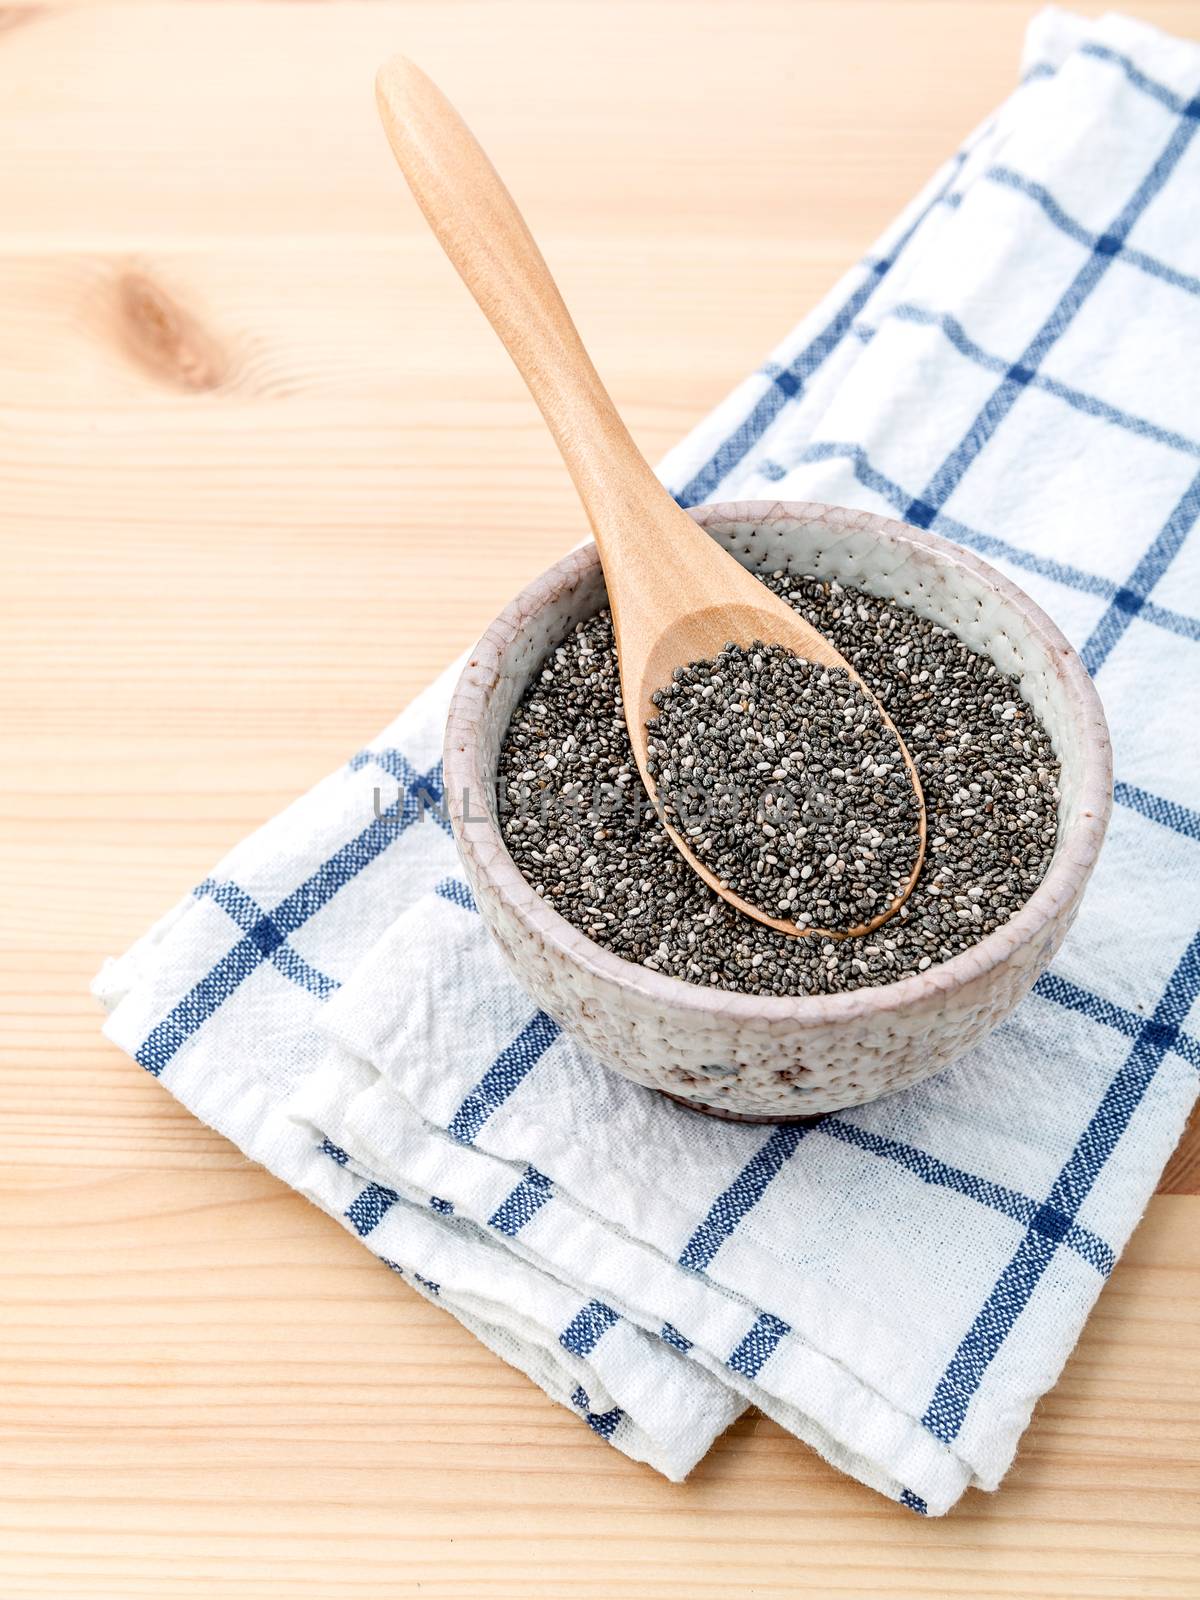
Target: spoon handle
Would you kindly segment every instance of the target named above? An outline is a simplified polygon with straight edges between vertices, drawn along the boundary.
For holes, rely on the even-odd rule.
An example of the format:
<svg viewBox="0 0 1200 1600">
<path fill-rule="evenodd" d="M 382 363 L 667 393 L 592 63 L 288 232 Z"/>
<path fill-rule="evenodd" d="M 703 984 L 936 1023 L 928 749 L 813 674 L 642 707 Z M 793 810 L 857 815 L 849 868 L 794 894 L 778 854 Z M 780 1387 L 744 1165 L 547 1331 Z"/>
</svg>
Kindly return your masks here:
<svg viewBox="0 0 1200 1600">
<path fill-rule="evenodd" d="M 509 192 L 470 130 L 436 85 L 410 61 L 399 55 L 381 69 L 375 82 L 378 107 L 391 148 L 432 231 L 506 347 L 549 426 L 603 548 L 626 528 L 634 530 L 648 506 L 660 512 L 666 495 L 621 420 L 586 351 L 542 255 Z"/>
</svg>

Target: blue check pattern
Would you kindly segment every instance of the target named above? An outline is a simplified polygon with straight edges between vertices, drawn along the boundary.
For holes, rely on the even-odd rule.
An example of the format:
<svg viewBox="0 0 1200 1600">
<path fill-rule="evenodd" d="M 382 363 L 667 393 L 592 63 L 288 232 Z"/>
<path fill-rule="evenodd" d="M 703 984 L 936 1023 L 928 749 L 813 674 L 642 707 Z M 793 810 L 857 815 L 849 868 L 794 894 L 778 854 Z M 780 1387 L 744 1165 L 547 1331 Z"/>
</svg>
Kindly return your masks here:
<svg viewBox="0 0 1200 1600">
<path fill-rule="evenodd" d="M 721 410 L 719 431 L 703 427 L 663 468 L 682 505 L 770 493 L 864 504 L 945 535 L 1039 585 L 1046 604 L 1080 608 L 1076 642 L 1102 693 L 1133 636 L 1200 646 L 1200 617 L 1166 589 L 1200 521 L 1200 392 L 1192 409 L 1192 429 L 1087 377 L 1095 364 L 1069 368 L 1081 325 L 1114 273 L 1131 274 L 1153 293 L 1176 297 L 1180 326 L 1200 331 L 1200 276 L 1171 256 L 1162 227 L 1140 236 L 1164 204 L 1195 207 L 1200 158 L 1200 68 L 1190 86 L 1168 81 L 1099 28 L 1056 59 L 1033 62 L 1005 116 L 1015 122 L 1023 97 L 1052 93 L 1061 74 L 1087 78 L 1108 115 L 1149 116 L 1145 160 L 1100 220 L 1016 160 L 1021 144 L 988 127 L 957 156 L 838 294 Z M 1008 1251 L 924 1399 L 919 1425 L 936 1444 L 954 1450 L 979 1394 L 1058 1260 L 1078 1262 L 1099 1284 L 1112 1270 L 1132 1216 L 1106 1234 L 1087 1208 L 1168 1060 L 1200 1072 L 1200 911 L 1180 893 L 1178 939 L 1152 1002 L 1061 962 L 1037 982 L 1034 1002 L 1084 1027 L 1090 1047 L 1115 1065 L 1047 1182 L 1005 1184 L 850 1111 L 807 1126 L 763 1129 L 749 1155 L 709 1194 L 693 1196 L 695 1220 L 673 1260 L 678 1272 L 708 1283 L 782 1178 L 814 1148 L 836 1146 L 857 1162 L 884 1166 L 914 1197 L 943 1194 L 1005 1221 Z M 194 891 L 192 922 L 203 934 L 171 970 L 194 972 L 184 989 L 116 1034 L 144 1068 L 202 1109 L 205 1041 L 217 1017 L 267 991 L 308 1019 L 337 996 L 351 977 L 372 926 L 348 928 L 342 910 L 380 874 L 411 876 L 411 903 L 425 894 L 475 926 L 476 903 L 452 866 L 434 716 L 408 738 L 403 717 L 381 745 L 359 752 L 331 782 L 340 801 L 312 799 L 315 837 L 243 878 L 232 861 Z M 1175 464 L 1162 476 L 1175 485 L 1148 526 L 1130 529 L 1123 567 L 1114 571 L 1111 549 L 1094 566 L 970 510 L 973 481 L 1024 427 L 1031 403 L 1056 408 L 1057 428 L 1086 430 L 1087 449 L 1126 437 Z M 1016 224 L 1076 254 L 1048 306 L 1014 343 L 1003 326 L 975 330 L 959 308 L 912 294 L 913 265 L 937 228 L 961 225 L 991 197 L 1016 211 Z M 921 338 L 937 370 L 960 372 L 976 401 L 958 433 L 913 474 L 867 430 L 826 435 L 829 397 L 893 338 Z M 326 1203 L 343 1221 L 387 1262 L 430 1296 L 452 1305 L 449 1280 L 408 1269 L 395 1242 L 410 1228 L 465 1228 L 458 1201 L 379 1181 L 328 1137 L 312 1144 Z M 562 1040 L 558 1024 L 530 1007 L 444 1120 L 449 1142 L 475 1153 L 539 1073 L 550 1073 Z M 608 1342 L 651 1338 L 668 1361 L 699 1358 L 695 1331 L 645 1319 L 583 1292 L 553 1332 L 570 1372 L 595 1371 Z M 754 1398 L 799 1337 L 788 1305 L 763 1304 L 752 1297 L 714 1362 L 740 1394 Z M 1118 815 L 1185 851 L 1200 843 L 1200 793 L 1183 793 L 1136 764 L 1124 768 L 1120 724 L 1116 728 Z M 506 1248 L 530 1249 L 575 1203 L 549 1165 L 526 1163 L 478 1225 Z M 624 1449 L 639 1425 L 598 1381 L 568 1384 L 562 1396 L 599 1436 Z M 887 1492 L 919 1515 L 947 1508 L 897 1478 Z"/>
<path fill-rule="evenodd" d="M 702 1274 L 806 1138 L 829 1137 L 901 1167 L 920 1183 L 949 1189 L 1018 1223 L 1024 1232 L 1012 1256 L 934 1393 L 922 1421 L 937 1438 L 951 1443 L 988 1365 L 1059 1247 L 1070 1250 L 1104 1278 L 1116 1264 L 1114 1248 L 1076 1220 L 1076 1213 L 1168 1049 L 1200 1067 L 1200 1042 L 1178 1026 L 1200 989 L 1200 934 L 1196 935 L 1153 1017 L 1142 1019 L 1048 972 L 1035 989 L 1041 998 L 1081 1014 L 1131 1040 L 1129 1053 L 1043 1201 L 940 1161 L 925 1150 L 871 1132 L 846 1115 L 831 1114 L 810 1125 L 774 1127 L 727 1187 L 717 1194 L 678 1258 L 680 1267 Z M 540 1011 L 494 1062 L 451 1120 L 451 1133 L 463 1143 L 471 1143 L 558 1037 L 560 1028 Z M 779 1316 L 758 1310 L 749 1329 L 728 1354 L 728 1369 L 754 1379 L 790 1327 Z M 531 1167 L 488 1223 L 511 1238 L 552 1198 L 554 1183 Z M 582 1307 L 559 1337 L 565 1349 L 586 1356 L 619 1317 L 612 1308 L 593 1299 Z M 347 1220 L 362 1234 L 364 1216 L 373 1227 L 383 1216 L 378 1184 L 366 1184 L 347 1211 Z M 465 883 L 447 878 L 434 891 L 450 903 L 472 913 L 476 910 Z M 692 1344 L 668 1324 L 659 1336 L 685 1354 Z M 902 1500 L 914 1510 L 919 1497 L 905 1490 Z M 331 1149 L 333 1160 L 344 1160 L 343 1151 Z"/>
</svg>

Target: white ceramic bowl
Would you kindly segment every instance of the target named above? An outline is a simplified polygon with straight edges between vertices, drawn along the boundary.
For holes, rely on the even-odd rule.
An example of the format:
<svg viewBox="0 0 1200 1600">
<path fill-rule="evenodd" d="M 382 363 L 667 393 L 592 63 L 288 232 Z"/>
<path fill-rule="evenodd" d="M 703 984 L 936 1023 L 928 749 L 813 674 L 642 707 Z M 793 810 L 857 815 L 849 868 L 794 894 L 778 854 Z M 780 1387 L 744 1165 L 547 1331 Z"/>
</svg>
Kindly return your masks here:
<svg viewBox="0 0 1200 1600">
<path fill-rule="evenodd" d="M 782 1121 L 861 1103 L 927 1077 L 975 1044 L 1010 1013 L 1054 956 L 1072 921 L 1104 835 L 1111 804 L 1111 755 L 1106 723 L 1096 692 L 1077 655 L 1041 608 L 984 562 L 935 535 L 865 513 L 807 503 L 748 502 L 696 508 L 691 514 L 748 569 L 769 572 L 783 566 L 845 582 L 909 606 L 988 654 L 1004 672 L 1020 674 L 1022 692 L 1049 731 L 1062 767 L 1058 844 L 1046 879 L 1014 918 L 965 953 L 896 983 L 827 996 L 783 998 L 730 993 L 655 973 L 611 954 L 569 924 L 529 886 L 511 859 L 496 823 L 495 778 L 499 748 L 511 714 L 547 654 L 583 619 L 605 606 L 607 594 L 594 545 L 567 555 L 517 597 L 485 633 L 456 687 L 446 732 L 445 781 L 454 831 L 476 903 L 518 981 L 542 1008 L 615 1071 L 702 1109 L 749 1120 Z M 472 808 L 464 821 L 463 794 Z"/>
</svg>

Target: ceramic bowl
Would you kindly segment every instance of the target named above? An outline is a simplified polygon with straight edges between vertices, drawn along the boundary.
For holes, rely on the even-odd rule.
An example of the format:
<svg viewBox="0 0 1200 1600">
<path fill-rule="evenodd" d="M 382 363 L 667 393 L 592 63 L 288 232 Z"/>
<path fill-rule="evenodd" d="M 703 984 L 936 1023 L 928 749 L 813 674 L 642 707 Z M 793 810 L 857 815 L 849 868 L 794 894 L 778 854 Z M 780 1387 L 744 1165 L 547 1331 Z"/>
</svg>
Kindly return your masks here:
<svg viewBox="0 0 1200 1600">
<path fill-rule="evenodd" d="M 1111 804 L 1111 756 L 1106 722 L 1095 690 L 1074 650 L 1051 621 L 1025 594 L 978 558 L 933 534 L 867 513 L 807 503 L 748 502 L 696 508 L 694 518 L 750 570 L 768 572 L 783 567 L 838 580 L 905 604 L 986 653 L 1004 672 L 1019 674 L 1022 692 L 1052 736 L 1062 769 L 1058 843 L 1047 876 L 1025 906 L 1004 926 L 944 964 L 894 983 L 826 996 L 779 998 L 731 993 L 664 976 L 611 954 L 570 925 L 530 887 L 510 858 L 496 820 L 495 781 L 498 753 L 510 716 L 548 653 L 582 620 L 606 605 L 606 592 L 596 548 L 590 545 L 568 554 L 520 594 L 488 629 L 464 670 L 453 697 L 445 743 L 445 788 L 463 867 L 483 917 L 519 983 L 550 1016 L 615 1071 L 700 1109 L 747 1120 L 779 1122 L 862 1103 L 932 1075 L 978 1042 L 1011 1012 L 1055 955 L 1074 917 L 1104 836 Z"/>
</svg>

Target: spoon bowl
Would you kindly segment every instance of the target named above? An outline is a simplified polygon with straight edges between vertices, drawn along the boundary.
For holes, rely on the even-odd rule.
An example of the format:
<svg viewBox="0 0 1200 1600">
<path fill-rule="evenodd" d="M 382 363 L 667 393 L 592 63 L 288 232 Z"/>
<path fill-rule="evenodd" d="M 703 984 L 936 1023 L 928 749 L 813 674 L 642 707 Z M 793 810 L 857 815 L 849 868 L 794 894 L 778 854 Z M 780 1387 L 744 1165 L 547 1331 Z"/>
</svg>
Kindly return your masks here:
<svg viewBox="0 0 1200 1600">
<path fill-rule="evenodd" d="M 657 795 L 649 767 L 649 725 L 658 714 L 653 698 L 678 668 L 715 658 L 728 642 L 747 649 L 758 641 L 780 644 L 802 660 L 846 673 L 868 700 L 897 743 L 919 803 L 917 856 L 902 890 L 871 920 L 842 931 L 798 926 L 794 919 L 773 917 L 728 886 L 696 856 L 684 835 L 664 816 L 660 800 L 657 813 L 672 842 L 703 882 L 744 914 L 788 936 L 840 939 L 868 934 L 895 914 L 911 891 L 923 866 L 926 844 L 926 815 L 920 783 L 911 755 L 887 713 L 853 667 L 830 642 L 699 529 L 695 521 L 660 488 L 662 505 L 654 508 L 668 526 L 672 548 L 686 552 L 686 564 L 647 570 L 641 583 L 614 590 L 609 579 L 610 565 L 599 539 L 616 639 L 623 701 L 631 745 L 641 779 L 652 800 Z"/>
</svg>

